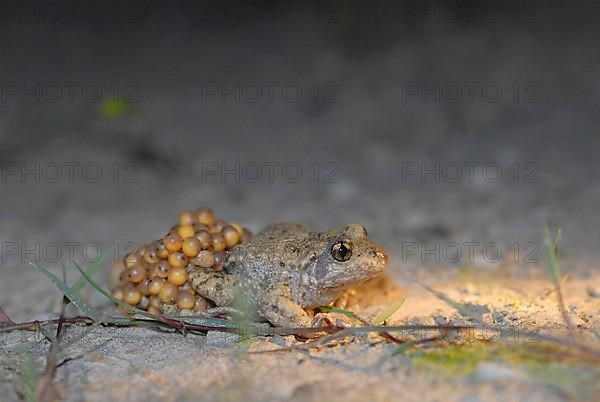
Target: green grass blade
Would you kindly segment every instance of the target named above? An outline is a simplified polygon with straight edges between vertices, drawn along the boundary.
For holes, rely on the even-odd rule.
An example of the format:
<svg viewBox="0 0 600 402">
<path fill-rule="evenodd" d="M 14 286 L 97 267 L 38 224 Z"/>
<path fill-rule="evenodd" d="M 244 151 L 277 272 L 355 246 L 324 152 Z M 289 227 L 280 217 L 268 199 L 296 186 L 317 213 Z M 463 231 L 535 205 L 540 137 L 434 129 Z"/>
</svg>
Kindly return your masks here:
<svg viewBox="0 0 600 402">
<path fill-rule="evenodd" d="M 358 317 L 351 311 L 343 309 L 333 306 L 322 306 L 318 308 L 325 312 L 329 312 L 336 313 L 348 316 L 348 317 L 356 319 L 360 321 L 360 318 Z"/>
<path fill-rule="evenodd" d="M 91 277 L 102 267 L 109 253 L 103 253 L 98 261 L 94 263 L 85 271 L 88 276 Z M 84 276 L 80 276 L 76 283 L 70 288 L 75 292 L 79 292 L 87 282 Z"/>
<path fill-rule="evenodd" d="M 544 242 L 546 254 L 548 261 L 548 267 L 550 274 L 555 286 L 558 287 L 560 286 L 560 267 L 557 260 L 557 255 L 559 244 L 561 237 L 561 233 L 559 230 L 556 241 L 552 241 L 551 235 L 548 227 L 546 224 L 544 232 Z"/>
<path fill-rule="evenodd" d="M 107 298 L 113 302 L 127 309 L 129 312 L 139 314 L 149 318 L 157 322 L 161 322 L 161 318 L 144 310 L 139 309 L 115 298 L 110 292 L 103 288 L 87 275 L 79 265 L 75 264 L 76 268 L 80 271 L 81 274 L 89 284 L 101 293 Z M 236 328 L 240 329 L 240 323 L 235 321 L 212 318 L 184 317 L 172 318 L 168 316 L 165 316 L 166 318 L 188 322 L 193 324 L 211 327 L 230 328 Z"/>
<path fill-rule="evenodd" d="M 27 259 L 27 263 L 35 269 L 45 275 L 62 293 L 65 296 L 84 314 L 96 321 L 98 321 L 100 316 L 97 311 L 92 308 L 86 303 L 82 300 L 78 293 L 72 290 L 68 285 L 46 269 L 32 261 L 28 260 Z"/>
<path fill-rule="evenodd" d="M 171 319 L 184 321 L 193 324 L 197 325 L 213 327 L 232 328 L 240 328 L 240 323 L 235 321 L 225 319 L 215 318 L 208 318 L 188 316 L 166 316 Z M 246 325 L 251 326 L 254 324 L 250 322 Z"/>
<path fill-rule="evenodd" d="M 131 313 L 135 313 L 149 317 L 155 319 L 155 315 L 143 310 L 137 308 L 117 299 L 113 295 L 98 284 L 93 280 L 76 262 L 75 264 L 76 268 L 78 269 L 84 279 L 93 287 L 107 298 L 113 302 L 126 309 Z"/>
<path fill-rule="evenodd" d="M 401 299 L 391 304 L 377 315 L 373 321 L 373 325 L 381 325 L 388 319 L 397 311 L 401 308 L 405 301 L 405 299 Z"/>
<path fill-rule="evenodd" d="M 544 236 L 544 241 L 548 263 L 548 268 L 554 285 L 558 300 L 558 307 L 563 319 L 564 323 L 571 333 L 572 337 L 576 335 L 574 332 L 575 327 L 572 322 L 570 317 L 565 307 L 561 284 L 561 276 L 560 267 L 558 261 L 558 256 L 559 246 L 562 236 L 560 229 L 558 230 L 556 239 L 552 240 L 551 234 L 547 225 L 545 225 Z"/>
<path fill-rule="evenodd" d="M 39 379 L 39 374 L 36 367 L 31 354 L 28 350 L 24 348 L 21 353 L 22 360 L 21 367 L 21 373 L 23 384 L 23 388 L 25 396 L 25 400 L 28 402 L 37 402 L 36 391 L 36 387 L 38 383 Z"/>
<path fill-rule="evenodd" d="M 457 302 L 451 299 L 450 297 L 443 293 L 435 290 L 429 286 L 415 279 L 414 281 L 418 283 L 430 292 L 434 294 L 436 297 L 445 302 L 454 308 L 462 315 L 480 324 L 482 324 L 481 320 L 470 310 L 463 304 Z"/>
</svg>

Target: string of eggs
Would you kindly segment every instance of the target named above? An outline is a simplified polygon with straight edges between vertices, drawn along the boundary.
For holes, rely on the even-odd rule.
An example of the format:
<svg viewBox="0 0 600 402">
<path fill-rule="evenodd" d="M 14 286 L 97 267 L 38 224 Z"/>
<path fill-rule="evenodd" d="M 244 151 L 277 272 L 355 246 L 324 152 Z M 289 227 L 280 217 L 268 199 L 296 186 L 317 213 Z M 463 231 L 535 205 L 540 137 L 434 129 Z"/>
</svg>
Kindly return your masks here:
<svg viewBox="0 0 600 402">
<path fill-rule="evenodd" d="M 141 247 L 124 258 L 122 262 L 115 264 L 111 273 L 112 295 L 119 300 L 153 313 L 161 312 L 161 304 L 175 304 L 179 309 L 205 310 L 210 302 L 195 292 L 188 282 L 186 267 L 191 265 L 218 270 L 223 270 L 222 263 L 228 250 L 251 239 L 252 235 L 249 230 L 236 223 L 229 223 L 216 217 L 210 208 L 201 208 L 196 211 L 184 211 L 179 214 L 179 222 L 162 238 Z"/>
</svg>

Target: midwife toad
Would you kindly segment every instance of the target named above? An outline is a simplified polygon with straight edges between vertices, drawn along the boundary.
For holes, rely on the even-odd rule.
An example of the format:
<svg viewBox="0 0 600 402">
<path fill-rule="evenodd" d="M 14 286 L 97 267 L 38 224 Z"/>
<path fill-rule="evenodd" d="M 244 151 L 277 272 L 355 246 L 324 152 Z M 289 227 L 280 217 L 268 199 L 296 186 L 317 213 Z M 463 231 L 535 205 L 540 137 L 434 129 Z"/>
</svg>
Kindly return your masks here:
<svg viewBox="0 0 600 402">
<path fill-rule="evenodd" d="M 235 298 L 241 295 L 254 307 L 256 314 L 276 326 L 297 327 L 312 327 L 318 319 L 305 310 L 329 304 L 335 300 L 348 288 L 383 273 L 387 264 L 387 255 L 384 249 L 369 240 L 365 228 L 358 224 L 347 225 L 343 231 L 330 231 L 323 233 L 312 233 L 299 224 L 277 223 L 269 226 L 250 241 L 235 247 L 228 252 L 221 271 L 189 265 L 187 269 L 190 284 L 199 294 L 211 300 L 219 307 L 233 306 Z"/>
</svg>

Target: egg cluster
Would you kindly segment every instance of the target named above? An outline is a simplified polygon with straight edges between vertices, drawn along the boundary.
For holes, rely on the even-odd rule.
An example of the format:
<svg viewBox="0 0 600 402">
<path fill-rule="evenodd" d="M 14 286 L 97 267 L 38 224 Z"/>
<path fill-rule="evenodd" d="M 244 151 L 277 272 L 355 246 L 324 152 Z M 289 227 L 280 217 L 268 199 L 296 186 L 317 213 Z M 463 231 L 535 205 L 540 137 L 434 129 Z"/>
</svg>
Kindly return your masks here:
<svg viewBox="0 0 600 402">
<path fill-rule="evenodd" d="M 222 263 L 228 250 L 251 239 L 252 235 L 250 231 L 236 223 L 230 223 L 216 218 L 212 210 L 204 207 L 196 211 L 184 211 L 179 214 L 179 221 L 163 238 L 138 248 L 136 251 L 126 256 L 123 261 L 114 266 L 111 282 L 116 285 L 112 291 L 114 297 L 129 304 L 153 313 L 161 312 L 161 304 L 175 304 L 179 309 L 205 310 L 210 303 L 195 291 L 190 285 L 186 268 L 190 265 L 217 270 L 223 270 Z"/>
</svg>

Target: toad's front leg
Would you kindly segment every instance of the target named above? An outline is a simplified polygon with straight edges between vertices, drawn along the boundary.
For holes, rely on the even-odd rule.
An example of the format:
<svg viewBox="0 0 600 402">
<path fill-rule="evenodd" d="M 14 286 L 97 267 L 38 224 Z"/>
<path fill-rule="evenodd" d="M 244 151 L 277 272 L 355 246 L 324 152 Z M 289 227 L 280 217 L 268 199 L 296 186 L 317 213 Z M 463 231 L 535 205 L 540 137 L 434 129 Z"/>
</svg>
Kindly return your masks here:
<svg viewBox="0 0 600 402">
<path fill-rule="evenodd" d="M 281 284 L 266 292 L 263 297 L 260 305 L 258 308 L 258 313 L 274 325 L 278 327 L 310 327 L 312 323 L 312 317 L 299 305 L 290 298 L 291 293 L 288 284 Z"/>
<path fill-rule="evenodd" d="M 281 327 L 306 328 L 312 328 L 332 325 L 345 327 L 353 325 L 347 317 L 340 314 L 332 313 L 319 313 L 313 316 L 290 298 L 291 293 L 288 285 L 282 284 L 267 292 L 264 296 L 258 312 L 264 318 L 271 322 L 274 326 Z M 323 333 L 310 333 L 302 336 L 309 337 L 313 337 L 318 336 Z"/>
<path fill-rule="evenodd" d="M 232 306 L 234 299 L 235 282 L 233 276 L 223 271 L 217 271 L 211 268 L 203 268 L 195 266 L 188 266 L 187 271 L 190 284 L 200 295 L 212 301 L 218 306 L 223 307 L 228 306 Z"/>
</svg>

